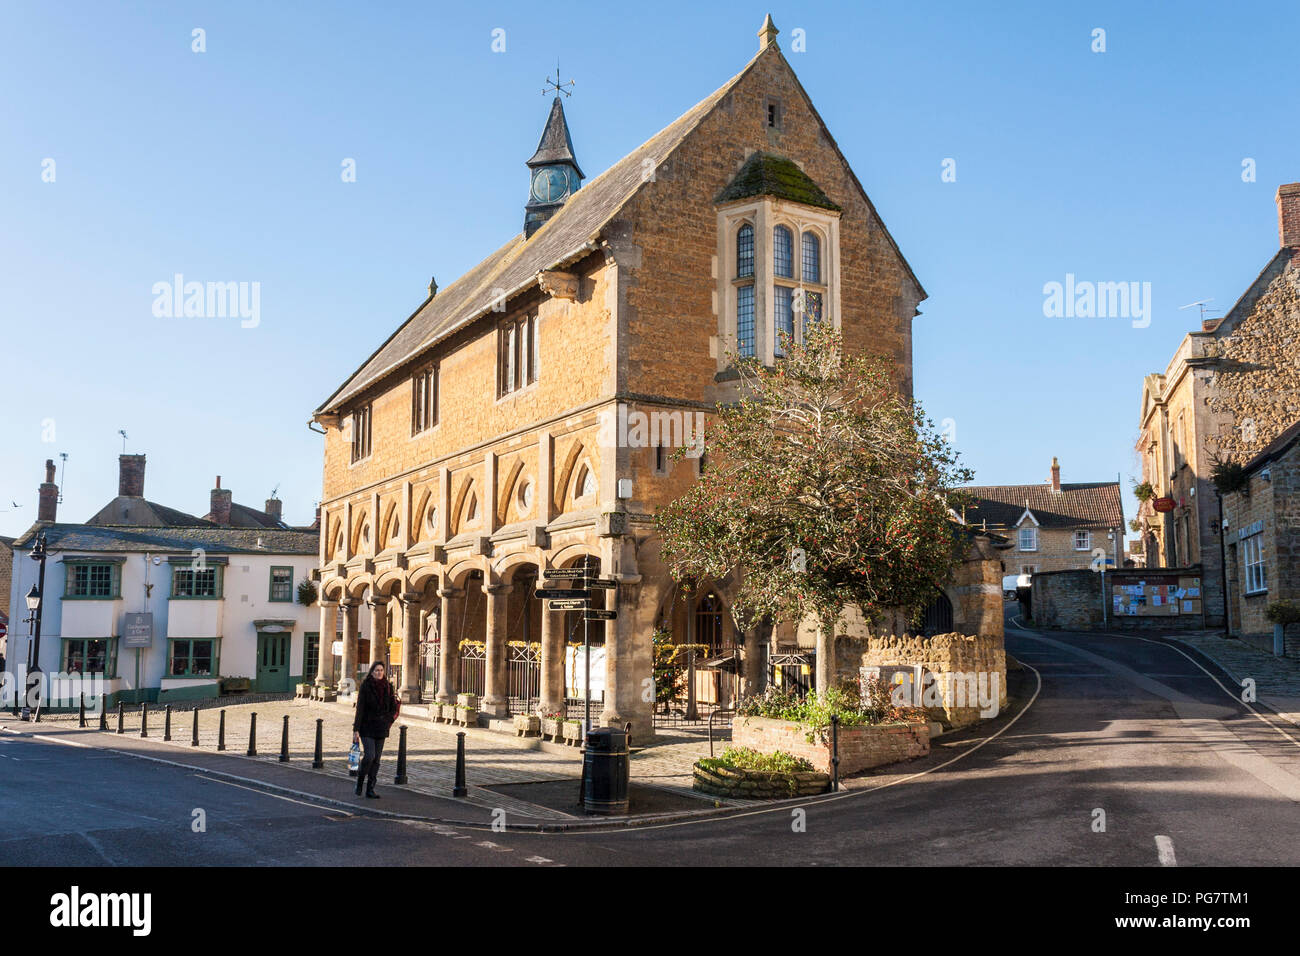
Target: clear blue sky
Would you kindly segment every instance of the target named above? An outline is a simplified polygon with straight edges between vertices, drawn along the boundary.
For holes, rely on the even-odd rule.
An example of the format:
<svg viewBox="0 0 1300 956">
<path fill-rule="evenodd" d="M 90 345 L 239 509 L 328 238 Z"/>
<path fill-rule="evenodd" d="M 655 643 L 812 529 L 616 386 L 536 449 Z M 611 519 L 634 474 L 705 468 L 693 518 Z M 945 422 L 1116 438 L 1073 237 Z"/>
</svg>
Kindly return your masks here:
<svg viewBox="0 0 1300 956">
<path fill-rule="evenodd" d="M 307 522 L 320 495 L 321 441 L 305 427 L 311 411 L 421 302 L 430 274 L 445 285 L 521 228 L 528 159 L 548 111 L 541 83 L 558 61 L 577 93 L 566 105 L 579 160 L 593 177 L 720 85 L 753 55 L 766 5 L 518 3 L 435 4 L 10 2 L 0 8 L 0 360 L 6 398 L 0 420 L 0 510 L 0 533 L 16 534 L 33 521 L 43 459 L 69 453 L 62 519 L 84 520 L 115 494 L 119 428 L 148 459 L 147 496 L 202 515 L 215 474 L 243 503 L 258 505 L 277 484 L 289 521 Z M 1197 312 L 1177 307 L 1204 297 L 1226 310 L 1276 250 L 1275 187 L 1300 179 L 1300 131 L 1292 105 L 1300 8 L 1294 2 L 1215 4 L 900 4 L 794 4 L 771 7 L 787 55 L 929 295 L 915 324 L 916 393 L 934 419 L 954 419 L 957 446 L 981 483 L 1038 482 L 1058 454 L 1066 482 L 1132 475 L 1142 375 L 1162 369 Z M 1089 280 L 1151 282 L 1152 325 L 1135 330 L 1128 319 L 1045 319 L 1042 286 L 1070 274 Z M 151 288 L 178 273 L 195 280 L 261 282 L 260 325 L 242 329 L 238 320 L 155 318 Z M 343 159 L 356 159 L 357 183 L 340 181 Z M 206 30 L 206 53 L 190 52 L 193 28 Z M 792 29 L 806 31 L 806 53 L 790 52 Z M 1257 182 L 1242 183 L 1242 159 L 1256 160 Z M 1106 29 L 1106 53 L 1091 52 L 1093 29 Z M 956 182 L 941 182 L 943 159 L 956 159 Z M 506 53 L 491 52 L 493 29 L 505 29 Z M 44 159 L 55 160 L 55 183 L 41 182 Z"/>
</svg>

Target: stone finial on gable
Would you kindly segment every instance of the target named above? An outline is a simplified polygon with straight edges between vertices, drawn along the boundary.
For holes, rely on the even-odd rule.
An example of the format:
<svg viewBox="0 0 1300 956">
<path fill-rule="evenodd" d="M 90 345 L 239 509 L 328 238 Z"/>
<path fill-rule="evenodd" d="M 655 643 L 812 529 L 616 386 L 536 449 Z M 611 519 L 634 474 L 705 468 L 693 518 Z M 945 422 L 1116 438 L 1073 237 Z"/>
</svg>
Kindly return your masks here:
<svg viewBox="0 0 1300 956">
<path fill-rule="evenodd" d="M 774 23 L 770 13 L 767 14 L 763 25 L 757 35 L 760 41 L 760 51 L 764 50 L 770 45 L 775 45 L 775 39 L 779 32 Z"/>
</svg>

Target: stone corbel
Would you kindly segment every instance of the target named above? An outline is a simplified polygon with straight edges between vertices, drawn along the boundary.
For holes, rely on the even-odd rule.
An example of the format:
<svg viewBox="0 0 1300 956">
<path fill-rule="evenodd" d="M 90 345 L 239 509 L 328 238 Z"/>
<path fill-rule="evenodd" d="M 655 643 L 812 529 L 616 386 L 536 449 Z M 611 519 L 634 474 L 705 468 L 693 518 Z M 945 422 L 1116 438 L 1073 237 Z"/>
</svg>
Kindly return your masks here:
<svg viewBox="0 0 1300 956">
<path fill-rule="evenodd" d="M 535 547 L 546 549 L 550 547 L 550 536 L 544 526 L 540 525 L 532 525 L 527 528 L 524 537 L 524 542 L 526 546 Z"/>
<path fill-rule="evenodd" d="M 627 513 L 622 511 L 610 511 L 599 514 L 598 534 L 602 537 L 619 537 L 627 534 Z"/>
<path fill-rule="evenodd" d="M 470 554 L 473 556 L 485 556 L 490 557 L 492 554 L 492 546 L 490 538 L 486 536 L 477 536 L 471 539 L 470 548 Z"/>
<path fill-rule="evenodd" d="M 543 271 L 538 274 L 539 286 L 543 292 L 554 298 L 574 301 L 578 298 L 580 280 L 577 274 L 558 271 Z"/>
<path fill-rule="evenodd" d="M 314 416 L 312 420 L 328 431 L 330 429 L 338 429 L 340 426 L 341 416 L 336 413 L 322 413 Z"/>
</svg>

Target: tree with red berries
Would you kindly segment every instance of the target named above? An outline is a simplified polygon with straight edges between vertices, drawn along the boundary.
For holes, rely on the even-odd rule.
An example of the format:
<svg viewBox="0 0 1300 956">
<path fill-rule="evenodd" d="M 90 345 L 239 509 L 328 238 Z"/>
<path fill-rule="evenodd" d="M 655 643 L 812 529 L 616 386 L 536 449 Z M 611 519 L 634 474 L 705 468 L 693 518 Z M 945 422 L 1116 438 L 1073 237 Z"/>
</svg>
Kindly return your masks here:
<svg viewBox="0 0 1300 956">
<path fill-rule="evenodd" d="M 732 357 L 740 378 L 738 402 L 719 406 L 706 437 L 709 465 L 691 490 L 658 513 L 657 524 L 663 540 L 662 554 L 676 580 L 720 579 L 736 569 L 739 586 L 731 611 L 741 631 L 761 620 L 799 622 L 810 615 L 818 621 L 817 690 L 826 691 L 833 670 L 833 626 L 846 607 L 856 605 L 868 619 L 901 609 L 914 616 L 932 600 L 936 586 L 948 581 L 962 553 L 949 509 L 959 505 L 957 486 L 973 478 L 918 405 L 900 394 L 891 365 L 884 358 L 845 353 L 839 333 L 828 325 L 811 324 L 804 344 L 783 341 L 785 356 L 771 369 L 752 358 Z"/>
</svg>

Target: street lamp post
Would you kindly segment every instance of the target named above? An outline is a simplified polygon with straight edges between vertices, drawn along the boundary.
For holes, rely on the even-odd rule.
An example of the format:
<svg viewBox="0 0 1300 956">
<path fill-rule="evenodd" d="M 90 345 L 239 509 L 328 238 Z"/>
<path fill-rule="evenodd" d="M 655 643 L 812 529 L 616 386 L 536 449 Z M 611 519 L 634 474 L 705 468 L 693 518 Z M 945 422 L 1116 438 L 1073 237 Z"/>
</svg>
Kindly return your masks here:
<svg viewBox="0 0 1300 956">
<path fill-rule="evenodd" d="M 39 564 L 38 581 L 27 595 L 26 600 L 29 611 L 29 662 L 26 683 L 26 704 L 24 708 L 25 714 L 29 706 L 34 712 L 34 720 L 39 722 L 41 702 L 40 696 L 42 679 L 39 661 L 41 634 L 46 557 L 46 533 L 42 529 L 36 536 L 30 555 Z"/>
</svg>

